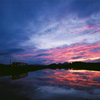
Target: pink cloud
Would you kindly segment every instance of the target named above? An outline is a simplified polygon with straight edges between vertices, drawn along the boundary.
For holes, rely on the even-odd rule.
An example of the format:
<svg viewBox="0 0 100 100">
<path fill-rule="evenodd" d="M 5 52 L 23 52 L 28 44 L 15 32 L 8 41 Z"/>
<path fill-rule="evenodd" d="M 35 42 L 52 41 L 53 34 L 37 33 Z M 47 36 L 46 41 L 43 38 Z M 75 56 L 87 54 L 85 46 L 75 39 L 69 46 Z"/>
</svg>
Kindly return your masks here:
<svg viewBox="0 0 100 100">
<path fill-rule="evenodd" d="M 69 33 L 67 34 L 78 33 L 76 34 L 84 32 L 86 30 L 90 31 L 91 30 L 96 29 L 94 30 L 100 31 L 100 27 L 98 26 L 94 26 L 90 27 L 87 25 L 77 28 L 74 29 L 73 27 L 68 30 L 70 31 L 66 33 Z"/>
<path fill-rule="evenodd" d="M 67 62 L 82 61 L 86 61 L 98 59 L 100 58 L 100 52 L 99 50 L 95 52 L 95 51 L 92 50 L 98 47 L 100 47 L 100 43 L 88 45 L 84 44 L 84 42 L 80 42 L 82 43 L 78 43 L 68 46 L 69 47 L 60 48 L 56 48 L 50 49 L 46 51 L 42 51 L 37 53 L 33 52 L 33 53 L 31 52 L 30 54 L 30 51 L 25 54 L 15 55 L 13 55 L 14 58 L 24 60 L 32 59 L 32 57 L 35 57 L 35 59 L 40 58 L 38 59 L 43 59 L 47 60 L 43 62 L 46 64 L 54 63 L 58 63 L 61 62 L 59 63 Z M 49 55 L 44 55 L 46 54 L 48 54 L 49 52 Z M 36 56 L 40 54 L 41 56 Z M 43 55 L 41 55 L 42 53 Z"/>
<path fill-rule="evenodd" d="M 82 43 L 78 43 L 80 44 L 75 44 L 68 47 L 62 48 L 55 48 L 47 51 L 44 53 L 52 53 L 52 55 L 42 57 L 44 58 L 48 58 L 54 60 L 52 63 L 61 62 L 66 62 L 64 61 L 70 62 L 79 60 L 77 61 L 83 61 L 90 60 L 88 59 L 94 60 L 98 58 L 100 58 L 100 51 L 94 52 L 96 51 L 92 52 L 94 51 L 91 52 L 89 51 L 95 48 L 100 47 L 100 43 L 94 44 L 89 45 L 89 46 Z M 72 59 L 74 57 L 78 57 L 79 56 L 82 58 Z"/>
</svg>

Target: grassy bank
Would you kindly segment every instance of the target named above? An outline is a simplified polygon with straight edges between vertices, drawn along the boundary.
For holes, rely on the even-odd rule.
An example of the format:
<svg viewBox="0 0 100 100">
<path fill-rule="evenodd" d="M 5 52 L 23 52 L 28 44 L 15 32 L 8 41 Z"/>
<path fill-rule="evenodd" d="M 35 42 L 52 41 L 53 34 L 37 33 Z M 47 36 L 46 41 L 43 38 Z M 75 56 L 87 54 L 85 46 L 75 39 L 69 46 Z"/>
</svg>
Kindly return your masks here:
<svg viewBox="0 0 100 100">
<path fill-rule="evenodd" d="M 15 75 L 28 72 L 32 71 L 41 70 L 39 69 L 44 69 L 46 68 L 42 67 L 41 68 L 37 66 L 38 67 L 16 67 L 4 66 L 0 66 L 0 76 L 14 75 Z"/>
</svg>

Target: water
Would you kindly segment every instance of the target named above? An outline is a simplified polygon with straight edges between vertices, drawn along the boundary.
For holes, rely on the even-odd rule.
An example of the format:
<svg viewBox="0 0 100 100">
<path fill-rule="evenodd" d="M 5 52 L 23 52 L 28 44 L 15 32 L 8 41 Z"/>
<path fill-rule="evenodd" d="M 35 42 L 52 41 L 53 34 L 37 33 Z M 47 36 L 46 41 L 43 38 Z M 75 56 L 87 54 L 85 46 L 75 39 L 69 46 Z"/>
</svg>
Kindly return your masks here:
<svg viewBox="0 0 100 100">
<path fill-rule="evenodd" d="M 100 100 L 100 71 L 81 70 L 66 69 L 58 69 L 54 70 L 50 69 L 43 69 L 45 70 L 40 70 L 32 72 L 25 73 L 21 75 L 18 75 L 10 76 L 10 80 L 9 81 L 9 76 L 0 77 L 0 85 L 0 90 L 5 90 L 4 93 L 8 92 L 6 91 L 10 92 L 9 95 L 8 97 L 11 98 L 13 98 L 9 96 L 11 95 L 10 93 L 12 93 L 17 97 L 19 96 L 20 99 L 16 99 L 16 100 L 51 100 Z M 14 98 L 10 100 L 15 100 Z M 2 94 L 3 96 L 3 93 Z"/>
</svg>

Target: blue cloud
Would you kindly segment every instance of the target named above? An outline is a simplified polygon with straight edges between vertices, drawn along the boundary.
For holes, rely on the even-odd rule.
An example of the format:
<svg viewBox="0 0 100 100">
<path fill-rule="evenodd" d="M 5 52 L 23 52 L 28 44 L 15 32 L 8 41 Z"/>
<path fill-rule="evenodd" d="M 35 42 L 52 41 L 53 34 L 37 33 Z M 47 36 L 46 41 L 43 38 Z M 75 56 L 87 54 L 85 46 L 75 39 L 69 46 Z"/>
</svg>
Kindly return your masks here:
<svg viewBox="0 0 100 100">
<path fill-rule="evenodd" d="M 82 57 L 84 56 L 79 56 L 75 57 L 70 58 L 72 59 L 77 59 Z"/>
<path fill-rule="evenodd" d="M 89 51 L 90 52 L 95 52 L 100 51 L 100 47 L 96 47 L 98 48 L 95 48 Z"/>
<path fill-rule="evenodd" d="M 87 25 L 90 27 L 97 25 L 96 24 L 96 20 L 94 19 L 90 19 L 86 21 Z"/>
<path fill-rule="evenodd" d="M 49 64 L 53 62 L 55 60 L 52 60 L 48 58 L 38 58 L 34 57 L 31 59 L 25 59 L 29 62 L 27 63 L 34 64 L 44 64 L 46 63 L 44 62 L 48 61 L 50 62 L 45 64 L 47 64 Z"/>
<path fill-rule="evenodd" d="M 15 53 L 24 52 L 26 50 L 22 49 L 14 48 L 15 49 L 10 49 L 3 51 L 0 52 L 0 55 L 7 55 Z"/>
<path fill-rule="evenodd" d="M 42 56 L 47 56 L 52 54 L 50 53 L 48 53 L 44 54 L 46 53 L 42 53 L 35 56 L 37 57 Z"/>
<path fill-rule="evenodd" d="M 83 55 L 87 52 L 82 52 L 79 54 Z"/>
<path fill-rule="evenodd" d="M 89 17 L 90 16 L 95 13 L 100 12 L 100 0 L 73 0 L 73 1 L 70 6 L 70 11 L 77 14 L 79 18 Z"/>
</svg>

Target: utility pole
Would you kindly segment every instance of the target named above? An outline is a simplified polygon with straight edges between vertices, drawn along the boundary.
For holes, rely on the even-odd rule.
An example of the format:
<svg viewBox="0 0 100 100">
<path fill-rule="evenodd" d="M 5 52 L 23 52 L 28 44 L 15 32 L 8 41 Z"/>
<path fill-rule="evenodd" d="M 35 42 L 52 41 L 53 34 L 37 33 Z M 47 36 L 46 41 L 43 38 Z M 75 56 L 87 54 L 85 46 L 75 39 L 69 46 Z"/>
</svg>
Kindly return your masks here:
<svg viewBox="0 0 100 100">
<path fill-rule="evenodd" d="M 10 60 L 10 66 L 11 64 L 11 58 Z"/>
<path fill-rule="evenodd" d="M 10 68 L 11 66 L 11 58 L 10 60 Z M 10 74 L 9 76 L 9 84 L 10 82 Z"/>
</svg>

